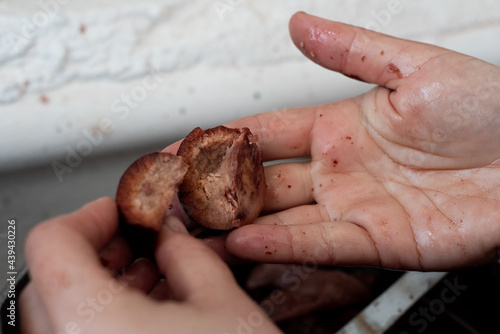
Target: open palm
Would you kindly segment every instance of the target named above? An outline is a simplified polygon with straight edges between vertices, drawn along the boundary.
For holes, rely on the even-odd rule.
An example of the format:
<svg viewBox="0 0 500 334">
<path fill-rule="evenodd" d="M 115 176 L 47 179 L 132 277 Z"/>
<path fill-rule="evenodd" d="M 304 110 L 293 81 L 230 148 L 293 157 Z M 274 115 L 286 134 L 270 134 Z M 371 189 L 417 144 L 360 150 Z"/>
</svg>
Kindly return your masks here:
<svg viewBox="0 0 500 334">
<path fill-rule="evenodd" d="M 270 112 L 241 119 L 230 124 L 234 126 L 248 126 L 258 137 L 265 161 L 310 156 L 310 161 L 275 164 L 266 167 L 267 191 L 266 215 L 259 218 L 255 223 L 233 231 L 227 236 L 226 247 L 230 252 L 240 257 L 257 261 L 311 263 L 338 265 L 363 265 L 416 270 L 443 270 L 459 266 L 474 265 L 499 257 L 500 233 L 500 68 L 477 59 L 434 46 L 399 39 L 339 23 L 332 22 L 298 12 L 289 23 L 292 40 L 304 54 L 320 65 L 354 78 L 379 85 L 367 93 L 351 99 L 319 106 Z"/>
</svg>

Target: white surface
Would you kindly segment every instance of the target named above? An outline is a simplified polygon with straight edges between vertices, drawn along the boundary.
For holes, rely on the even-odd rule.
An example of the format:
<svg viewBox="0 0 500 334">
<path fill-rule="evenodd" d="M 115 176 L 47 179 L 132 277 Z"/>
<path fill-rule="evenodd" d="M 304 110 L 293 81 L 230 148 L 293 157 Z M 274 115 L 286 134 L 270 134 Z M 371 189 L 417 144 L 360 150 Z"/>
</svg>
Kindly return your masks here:
<svg viewBox="0 0 500 334">
<path fill-rule="evenodd" d="M 383 333 L 402 315 L 424 294 L 445 276 L 447 272 L 407 272 L 391 286 L 372 302 L 360 313 L 341 329 L 337 334 L 368 334 Z"/>
<path fill-rule="evenodd" d="M 75 0 L 9 1 L 0 1 L 0 150 L 0 172 L 33 165 L 49 165 L 55 161 L 67 165 L 74 151 L 80 152 L 81 160 L 92 156 L 146 143 L 162 142 L 166 145 L 184 135 L 195 126 L 207 127 L 249 114 L 280 108 L 321 103 L 354 95 L 366 90 L 367 86 L 322 69 L 306 60 L 289 41 L 288 20 L 293 13 L 300 10 L 325 17 L 379 30 L 394 35 L 439 44 L 499 64 L 500 2 L 492 0 L 472 1 L 401 1 L 397 13 L 387 16 L 390 1 L 266 1 L 260 0 L 184 1 L 79 1 Z M 88 139 L 93 133 L 94 141 Z"/>
</svg>

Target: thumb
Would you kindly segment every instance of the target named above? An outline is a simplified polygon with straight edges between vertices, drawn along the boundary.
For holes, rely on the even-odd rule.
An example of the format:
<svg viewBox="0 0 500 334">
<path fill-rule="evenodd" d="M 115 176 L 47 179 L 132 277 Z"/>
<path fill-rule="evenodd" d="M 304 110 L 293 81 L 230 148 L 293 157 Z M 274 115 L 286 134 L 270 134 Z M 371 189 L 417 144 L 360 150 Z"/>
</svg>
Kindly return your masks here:
<svg viewBox="0 0 500 334">
<path fill-rule="evenodd" d="M 395 90 L 400 86 L 404 78 L 420 68 L 422 64 L 432 58 L 450 52 L 445 49 L 425 44 L 401 39 L 353 26 L 316 17 L 299 11 L 291 19 L 289 25 L 290 35 L 297 48 L 313 61 L 324 67 L 361 81 L 375 84 Z"/>
<path fill-rule="evenodd" d="M 189 235 L 185 227 L 179 219 L 169 215 L 159 235 L 156 252 L 156 256 L 159 268 L 165 277 L 173 298 L 180 301 L 190 301 L 204 305 L 227 297 L 231 287 L 237 287 L 236 282 L 229 268 L 216 253 L 201 241 Z"/>
</svg>

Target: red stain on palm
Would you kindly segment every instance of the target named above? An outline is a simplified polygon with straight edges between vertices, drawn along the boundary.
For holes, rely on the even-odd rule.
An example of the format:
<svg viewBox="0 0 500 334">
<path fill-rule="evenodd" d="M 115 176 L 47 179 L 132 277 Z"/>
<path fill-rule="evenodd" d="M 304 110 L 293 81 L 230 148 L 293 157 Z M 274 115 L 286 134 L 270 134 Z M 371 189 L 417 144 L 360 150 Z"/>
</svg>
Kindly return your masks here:
<svg viewBox="0 0 500 334">
<path fill-rule="evenodd" d="M 387 67 L 387 71 L 391 73 L 395 73 L 399 79 L 400 77 L 401 79 L 402 75 L 400 69 L 395 65 L 393 63 L 389 63 Z"/>
<path fill-rule="evenodd" d="M 387 71 L 392 72 L 390 73 L 395 73 L 400 72 L 400 69 L 392 63 L 389 63 L 387 67 Z"/>
</svg>

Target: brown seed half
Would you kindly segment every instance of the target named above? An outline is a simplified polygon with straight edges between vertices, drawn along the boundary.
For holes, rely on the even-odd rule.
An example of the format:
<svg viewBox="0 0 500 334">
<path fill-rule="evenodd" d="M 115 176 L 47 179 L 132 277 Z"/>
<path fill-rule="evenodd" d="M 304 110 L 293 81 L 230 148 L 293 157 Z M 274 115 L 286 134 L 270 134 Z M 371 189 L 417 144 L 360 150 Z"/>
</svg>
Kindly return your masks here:
<svg viewBox="0 0 500 334">
<path fill-rule="evenodd" d="M 173 197 L 187 170 L 187 166 L 181 157 L 167 153 L 155 152 L 143 156 L 133 162 L 120 179 L 116 195 L 116 200 L 119 210 L 127 222 L 127 223 L 140 226 L 157 231 L 161 229 L 165 216 L 167 210 Z"/>
<path fill-rule="evenodd" d="M 264 204 L 265 186 L 265 179 L 261 153 L 257 145 L 257 137 L 251 134 L 249 128 L 233 129 L 220 126 L 205 131 L 196 127 L 182 142 L 177 153 L 188 164 L 189 168 L 179 189 L 179 198 L 189 216 L 199 224 L 211 229 L 226 230 L 245 225 L 254 221 L 262 210 Z"/>
</svg>

